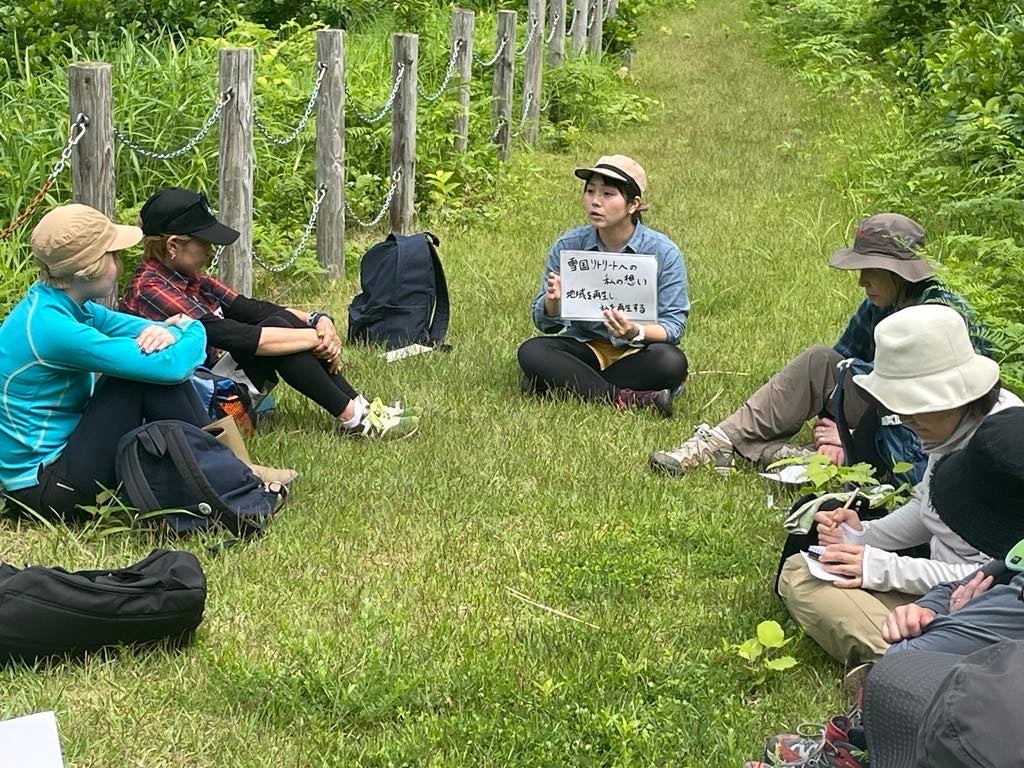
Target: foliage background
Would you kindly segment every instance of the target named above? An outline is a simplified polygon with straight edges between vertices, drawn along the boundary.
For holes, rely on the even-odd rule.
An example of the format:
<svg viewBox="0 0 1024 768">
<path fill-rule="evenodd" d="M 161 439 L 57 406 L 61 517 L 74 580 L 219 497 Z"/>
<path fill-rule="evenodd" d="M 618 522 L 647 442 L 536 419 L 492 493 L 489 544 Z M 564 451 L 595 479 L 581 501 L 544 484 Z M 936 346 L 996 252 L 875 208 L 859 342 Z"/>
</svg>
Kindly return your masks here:
<svg viewBox="0 0 1024 768">
<path fill-rule="evenodd" d="M 881 105 L 886 113 L 874 143 L 860 147 L 839 182 L 867 213 L 892 208 L 922 221 L 930 235 L 929 256 L 941 264 L 943 276 L 953 287 L 966 293 L 994 332 L 1006 381 L 1019 390 L 1024 386 L 1024 112 L 1024 15 L 1019 4 L 990 0 L 754 0 L 754 22 L 765 31 L 777 54 L 796 66 L 804 79 L 822 91 Z"/>
</svg>

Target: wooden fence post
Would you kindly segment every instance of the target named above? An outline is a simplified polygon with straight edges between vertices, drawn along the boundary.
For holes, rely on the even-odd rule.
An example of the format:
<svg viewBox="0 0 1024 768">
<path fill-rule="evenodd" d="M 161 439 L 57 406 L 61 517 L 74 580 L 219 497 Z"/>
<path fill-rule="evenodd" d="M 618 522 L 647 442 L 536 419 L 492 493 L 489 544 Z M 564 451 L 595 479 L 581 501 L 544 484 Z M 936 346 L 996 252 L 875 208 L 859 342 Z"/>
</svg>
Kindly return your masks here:
<svg viewBox="0 0 1024 768">
<path fill-rule="evenodd" d="M 404 70 L 403 78 L 393 105 L 391 145 L 391 170 L 393 180 L 398 174 L 396 190 L 390 210 L 390 224 L 393 231 L 400 234 L 410 234 L 414 227 L 416 138 L 418 35 L 402 33 L 393 35 L 393 54 L 392 77 L 397 79 L 400 69 Z"/>
<path fill-rule="evenodd" d="M 72 63 L 68 69 L 69 85 L 69 112 L 72 123 L 80 113 L 89 118 L 88 128 L 71 156 L 72 198 L 74 202 L 91 206 L 113 219 L 115 215 L 115 179 L 111 65 L 97 62 Z M 117 299 L 115 290 L 101 302 L 108 307 L 113 307 Z"/>
<path fill-rule="evenodd" d="M 546 0 L 529 0 L 527 35 L 532 30 L 533 36 L 527 49 L 524 69 L 523 106 L 525 123 L 524 130 L 524 137 L 529 146 L 535 146 L 538 138 L 542 88 L 542 79 L 545 27 Z"/>
<path fill-rule="evenodd" d="M 316 122 L 316 188 L 327 185 L 317 221 L 316 238 L 318 263 L 327 271 L 329 278 L 343 278 L 345 269 L 345 189 L 344 30 L 329 29 L 316 32 L 317 58 L 319 65 L 326 67 L 318 98 Z"/>
<path fill-rule="evenodd" d="M 516 35 L 517 13 L 513 11 L 499 11 L 497 25 L 497 43 L 500 53 L 494 65 L 494 73 L 492 115 L 497 123 L 496 142 L 498 146 L 499 159 L 504 162 L 510 158 L 511 149 L 511 127 L 514 81 L 514 61 L 517 51 Z M 502 50 L 502 40 L 506 42 Z"/>
<path fill-rule="evenodd" d="M 600 60 L 603 50 L 603 0 L 593 0 L 590 7 L 591 19 L 589 23 L 588 38 L 588 52 L 595 60 Z"/>
<path fill-rule="evenodd" d="M 465 152 L 468 146 L 468 138 L 470 107 L 470 83 L 472 75 L 473 49 L 473 40 L 475 24 L 475 16 L 472 11 L 457 9 L 452 12 L 452 34 L 451 39 L 453 47 L 461 40 L 461 47 L 456 56 L 455 64 L 459 84 L 455 94 L 459 108 L 454 121 L 455 143 L 456 151 Z"/>
<path fill-rule="evenodd" d="M 565 39 L 568 22 L 566 18 L 567 8 L 566 0 L 552 0 L 550 8 L 551 16 L 550 22 L 552 31 L 551 41 L 548 45 L 548 67 L 553 68 L 560 67 L 564 61 L 565 51 Z"/>
<path fill-rule="evenodd" d="M 607 0 L 608 5 L 607 18 L 612 19 L 616 17 L 619 4 L 619 0 Z"/>
<path fill-rule="evenodd" d="M 232 90 L 232 97 L 221 114 L 218 185 L 219 191 L 219 219 L 241 233 L 236 242 L 225 249 L 220 260 L 221 279 L 234 290 L 246 295 L 251 294 L 253 279 L 252 211 L 253 175 L 253 137 L 252 104 L 253 52 L 247 48 L 226 48 L 219 51 L 220 92 Z"/>
<path fill-rule="evenodd" d="M 584 51 L 586 47 L 588 22 L 589 16 L 588 12 L 590 5 L 589 0 L 573 0 L 573 12 L 571 33 L 570 40 L 570 48 L 571 54 L 574 58 L 578 58 Z"/>
</svg>

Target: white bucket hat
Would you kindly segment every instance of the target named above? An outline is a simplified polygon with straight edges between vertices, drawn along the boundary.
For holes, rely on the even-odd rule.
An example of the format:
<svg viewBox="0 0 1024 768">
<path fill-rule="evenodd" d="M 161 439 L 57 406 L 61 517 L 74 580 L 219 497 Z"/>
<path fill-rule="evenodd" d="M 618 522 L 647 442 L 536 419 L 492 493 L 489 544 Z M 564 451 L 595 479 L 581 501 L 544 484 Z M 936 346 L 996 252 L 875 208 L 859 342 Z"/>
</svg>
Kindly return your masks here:
<svg viewBox="0 0 1024 768">
<path fill-rule="evenodd" d="M 900 310 L 881 321 L 876 327 L 874 334 L 876 349 L 874 369 L 871 373 L 853 377 L 856 384 L 894 413 L 908 415 L 953 409 L 971 402 L 988 393 L 999 380 L 999 366 L 995 361 L 974 352 L 965 319 L 955 310 L 944 305 L 924 304 Z"/>
</svg>

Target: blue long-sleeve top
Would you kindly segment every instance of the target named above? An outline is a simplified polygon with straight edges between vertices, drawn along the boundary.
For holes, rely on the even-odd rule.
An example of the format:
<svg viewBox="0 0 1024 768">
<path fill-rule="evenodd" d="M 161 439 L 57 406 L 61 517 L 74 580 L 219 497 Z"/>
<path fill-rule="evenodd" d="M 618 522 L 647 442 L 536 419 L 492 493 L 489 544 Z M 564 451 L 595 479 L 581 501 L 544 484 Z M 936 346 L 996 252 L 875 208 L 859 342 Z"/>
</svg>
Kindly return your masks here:
<svg viewBox="0 0 1024 768">
<path fill-rule="evenodd" d="M 167 326 L 176 343 L 159 352 L 144 354 L 134 340 L 152 321 L 113 311 L 91 301 L 79 306 L 64 291 L 39 283 L 33 285 L 0 326 L 0 487 L 12 491 L 36 485 L 38 469 L 60 457 L 94 390 L 97 375 L 106 375 L 155 384 L 174 384 L 187 380 L 205 356 L 206 336 L 202 324 L 193 321 L 184 328 Z"/>
<path fill-rule="evenodd" d="M 623 249 L 624 253 L 655 255 L 658 263 L 658 324 L 665 328 L 668 344 L 678 344 L 684 332 L 690 307 L 686 269 L 680 249 L 666 235 L 637 222 L 633 235 Z M 550 317 L 544 314 L 544 300 L 548 272 L 560 272 L 560 253 L 565 250 L 582 250 L 599 251 L 604 249 L 595 227 L 583 225 L 565 233 L 551 246 L 541 278 L 541 285 L 532 305 L 533 322 L 542 333 L 559 333 L 581 341 L 597 339 L 609 341 L 616 346 L 630 346 L 629 342 L 610 335 L 603 323 L 592 321 L 564 320 L 559 317 Z"/>
</svg>

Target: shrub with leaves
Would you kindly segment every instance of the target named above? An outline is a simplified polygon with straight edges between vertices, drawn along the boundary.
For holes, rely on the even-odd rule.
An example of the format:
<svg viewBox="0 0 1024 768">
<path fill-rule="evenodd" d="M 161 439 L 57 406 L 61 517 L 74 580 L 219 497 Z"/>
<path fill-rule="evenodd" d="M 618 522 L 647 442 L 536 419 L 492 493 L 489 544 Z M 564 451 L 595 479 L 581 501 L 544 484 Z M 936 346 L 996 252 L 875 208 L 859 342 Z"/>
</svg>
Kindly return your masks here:
<svg viewBox="0 0 1024 768">
<path fill-rule="evenodd" d="M 769 620 L 758 624 L 755 636 L 737 644 L 732 644 L 723 639 L 723 650 L 731 652 L 745 661 L 756 685 L 764 683 L 771 674 L 782 672 L 797 666 L 798 662 L 793 656 L 782 653 L 782 649 L 792 641 L 794 637 L 787 637 L 781 625 L 777 621 Z"/>
</svg>

